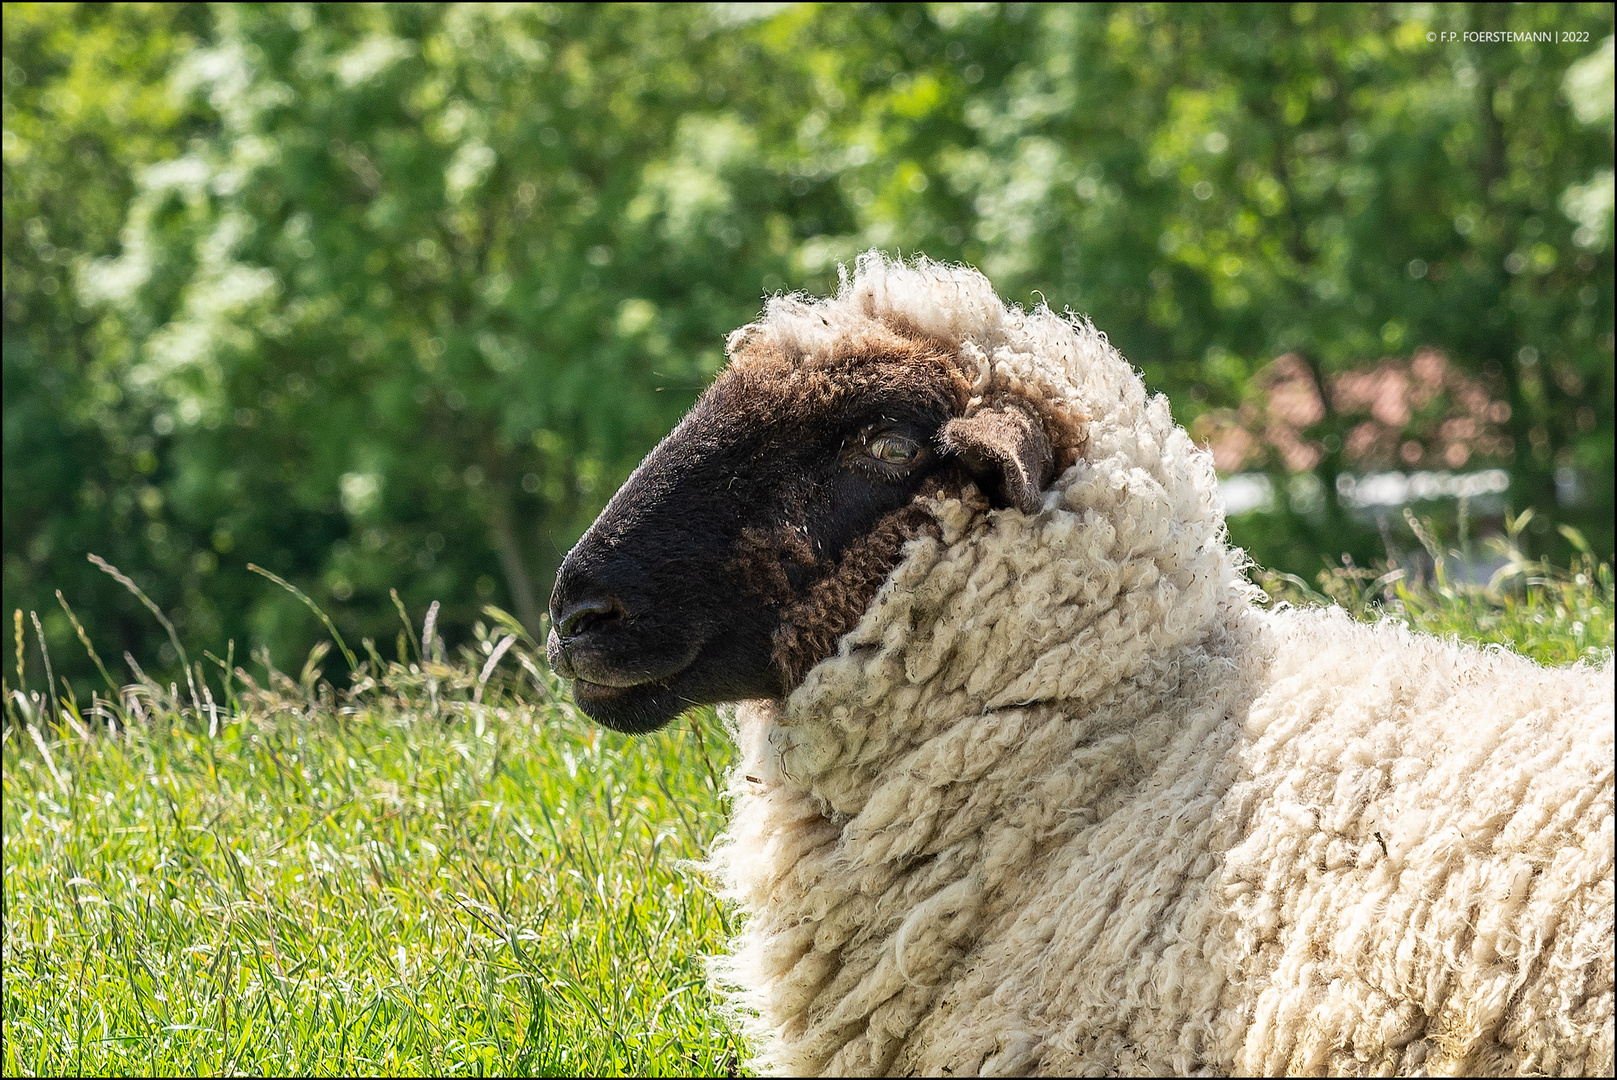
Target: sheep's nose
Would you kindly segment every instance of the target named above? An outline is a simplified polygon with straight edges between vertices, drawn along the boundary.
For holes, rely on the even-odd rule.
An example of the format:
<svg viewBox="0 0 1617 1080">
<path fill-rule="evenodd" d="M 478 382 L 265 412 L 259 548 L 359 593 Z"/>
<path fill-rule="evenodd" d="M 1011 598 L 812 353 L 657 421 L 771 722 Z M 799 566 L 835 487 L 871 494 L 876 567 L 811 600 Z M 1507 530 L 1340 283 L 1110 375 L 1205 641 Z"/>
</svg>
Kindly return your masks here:
<svg viewBox="0 0 1617 1080">
<path fill-rule="evenodd" d="M 614 598 L 586 597 L 567 605 L 555 618 L 553 624 L 562 638 L 573 638 L 595 624 L 617 617 L 621 614 L 621 607 Z"/>
</svg>

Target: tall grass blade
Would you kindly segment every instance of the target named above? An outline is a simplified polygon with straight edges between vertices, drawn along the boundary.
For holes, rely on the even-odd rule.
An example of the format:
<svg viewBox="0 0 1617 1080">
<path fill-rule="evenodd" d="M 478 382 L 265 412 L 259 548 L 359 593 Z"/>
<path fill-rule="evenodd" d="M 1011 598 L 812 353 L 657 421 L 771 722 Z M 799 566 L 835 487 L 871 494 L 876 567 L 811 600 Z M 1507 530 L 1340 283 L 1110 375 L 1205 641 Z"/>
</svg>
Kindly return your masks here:
<svg viewBox="0 0 1617 1080">
<path fill-rule="evenodd" d="M 29 614 L 34 626 L 41 651 L 46 675 L 48 693 L 51 704 L 50 716 L 53 723 L 62 712 L 55 685 L 55 679 L 42 626 L 37 613 L 31 610 Z"/>
<path fill-rule="evenodd" d="M 248 563 L 246 568 L 278 584 L 298 598 L 315 613 L 332 635 L 338 647 L 344 656 L 351 672 L 358 669 L 358 661 L 356 655 L 351 651 L 330 618 L 314 601 L 294 585 L 274 573 L 252 563 Z"/>
<path fill-rule="evenodd" d="M 189 659 L 172 623 L 155 603 L 140 588 L 133 580 L 98 555 L 88 554 L 87 559 L 125 586 L 154 616 L 164 628 L 185 669 L 193 706 L 199 718 L 202 712 L 200 699 L 191 673 Z"/>
<path fill-rule="evenodd" d="M 473 699 L 474 703 L 480 703 L 488 680 L 499 661 L 516 641 L 515 635 L 507 634 L 494 647 L 480 672 Z"/>
<path fill-rule="evenodd" d="M 321 673 L 318 665 L 329 651 L 331 642 L 322 641 L 316 643 L 311 649 L 300 673 L 298 681 L 311 701 L 315 700 L 315 685 Z"/>
<path fill-rule="evenodd" d="M 1581 531 L 1575 527 L 1567 524 L 1558 524 L 1557 529 L 1582 555 L 1592 555 L 1592 547 Z"/>
<path fill-rule="evenodd" d="M 139 685 L 147 690 L 154 703 L 161 703 L 163 696 L 163 691 L 161 686 L 145 672 L 130 652 L 126 650 L 124 655 L 125 660 L 135 675 Z"/>
<path fill-rule="evenodd" d="M 69 619 L 86 651 L 111 690 L 116 695 L 119 689 L 92 644 L 86 631 L 65 599 L 62 591 L 58 589 L 55 594 L 61 606 Z"/>
<path fill-rule="evenodd" d="M 434 637 L 437 617 L 441 606 L 435 599 L 430 606 L 424 622 L 424 627 L 421 639 L 423 661 L 432 655 L 432 644 Z"/>
<path fill-rule="evenodd" d="M 413 645 L 416 638 L 413 626 L 396 588 L 390 588 L 390 596 L 405 628 L 405 638 Z M 421 660 L 422 656 L 418 653 L 417 659 Z M 401 656 L 401 662 L 405 661 L 405 657 Z"/>
<path fill-rule="evenodd" d="M 387 670 L 387 664 L 380 655 L 374 639 L 365 636 L 362 640 L 362 646 L 365 650 L 374 668 L 374 676 L 380 678 Z"/>
<path fill-rule="evenodd" d="M 536 650 L 540 651 L 541 647 L 531 633 L 511 614 L 492 604 L 484 607 L 483 612 L 509 633 L 515 635 Z"/>
<path fill-rule="evenodd" d="M 26 696 L 27 690 L 25 667 L 25 651 L 22 610 L 14 608 L 14 630 L 16 661 L 16 669 L 19 682 L 18 690 Z"/>
<path fill-rule="evenodd" d="M 222 688 L 228 708 L 239 711 L 239 703 L 233 688 L 234 669 L 234 638 L 227 640 L 227 657 L 223 659 L 219 658 L 208 650 L 204 650 L 204 656 L 220 667 L 222 672 L 221 679 Z"/>
<path fill-rule="evenodd" d="M 38 725 L 28 725 L 28 732 L 39 751 L 54 781 L 65 797 L 71 797 L 71 791 L 65 779 L 59 770 Z"/>
<path fill-rule="evenodd" d="M 217 708 L 205 679 L 202 684 L 202 690 L 206 702 L 209 719 L 209 735 L 210 739 L 216 738 L 218 734 L 218 721 Z"/>
</svg>

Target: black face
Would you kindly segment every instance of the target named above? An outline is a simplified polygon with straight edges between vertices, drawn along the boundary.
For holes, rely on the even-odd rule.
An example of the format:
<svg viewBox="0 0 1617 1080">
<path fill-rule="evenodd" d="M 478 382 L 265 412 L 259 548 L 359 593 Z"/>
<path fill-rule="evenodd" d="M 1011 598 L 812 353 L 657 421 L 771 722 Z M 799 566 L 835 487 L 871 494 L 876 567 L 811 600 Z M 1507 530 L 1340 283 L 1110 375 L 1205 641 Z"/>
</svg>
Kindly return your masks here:
<svg viewBox="0 0 1617 1080">
<path fill-rule="evenodd" d="M 762 395 L 756 382 L 719 380 L 678 427 L 647 457 L 565 559 L 552 594 L 548 654 L 555 671 L 574 680 L 574 699 L 594 720 L 622 732 L 656 731 L 691 705 L 785 695 L 793 688 L 772 650 L 785 613 L 836 568 L 844 553 L 884 517 L 908 504 L 926 479 L 947 466 L 937 440 L 955 405 L 943 389 L 914 388 L 872 400 L 839 400 L 835 393 Z"/>
</svg>

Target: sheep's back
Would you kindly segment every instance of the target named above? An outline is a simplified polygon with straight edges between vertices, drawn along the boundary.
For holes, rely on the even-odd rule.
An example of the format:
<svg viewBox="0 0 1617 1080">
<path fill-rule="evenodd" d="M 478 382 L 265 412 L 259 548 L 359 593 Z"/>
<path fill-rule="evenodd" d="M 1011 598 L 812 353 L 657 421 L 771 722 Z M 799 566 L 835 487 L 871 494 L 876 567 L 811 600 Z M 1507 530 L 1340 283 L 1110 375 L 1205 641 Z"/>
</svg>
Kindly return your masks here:
<svg viewBox="0 0 1617 1080">
<path fill-rule="evenodd" d="M 1233 1068 L 1249 1072 L 1546 1073 L 1610 1072 L 1613 1052 L 1613 667 L 1546 669 L 1504 650 L 1481 650 L 1410 633 L 1398 625 L 1360 626 L 1339 612 L 1283 612 L 1269 618 L 1278 649 L 1270 688 L 1254 702 L 1243 728 L 1242 776 L 1229 805 L 1250 818 L 1225 860 L 1221 884 L 1230 917 L 1229 962 L 1250 1009 L 1250 1026 Z"/>
</svg>

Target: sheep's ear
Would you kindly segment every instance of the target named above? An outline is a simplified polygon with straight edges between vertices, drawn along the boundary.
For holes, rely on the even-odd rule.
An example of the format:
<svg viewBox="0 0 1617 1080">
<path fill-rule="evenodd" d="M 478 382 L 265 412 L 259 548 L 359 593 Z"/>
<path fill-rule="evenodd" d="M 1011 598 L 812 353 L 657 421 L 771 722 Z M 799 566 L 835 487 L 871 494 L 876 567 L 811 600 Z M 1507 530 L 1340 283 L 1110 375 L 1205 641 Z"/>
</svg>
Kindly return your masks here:
<svg viewBox="0 0 1617 1080">
<path fill-rule="evenodd" d="M 997 504 L 1015 507 L 1028 514 L 1036 513 L 1041 508 L 1041 492 L 1053 475 L 1053 453 L 1042 423 L 1019 406 L 1007 405 L 981 409 L 970 416 L 953 419 L 942 428 L 941 442 L 944 449 L 958 456 L 979 479 Z"/>
</svg>

